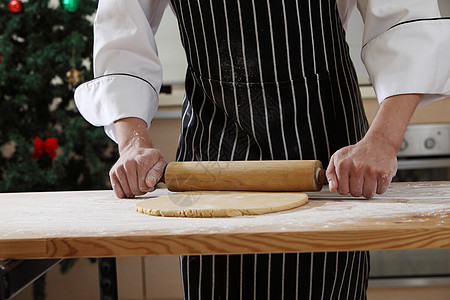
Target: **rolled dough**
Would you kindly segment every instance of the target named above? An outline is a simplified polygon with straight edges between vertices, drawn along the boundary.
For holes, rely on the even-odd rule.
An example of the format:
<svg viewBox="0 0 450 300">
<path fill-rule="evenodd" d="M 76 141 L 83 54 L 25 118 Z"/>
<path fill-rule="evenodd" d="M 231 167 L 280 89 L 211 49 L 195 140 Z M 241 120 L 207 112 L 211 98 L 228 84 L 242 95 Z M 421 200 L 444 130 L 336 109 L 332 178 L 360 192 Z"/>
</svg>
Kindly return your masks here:
<svg viewBox="0 0 450 300">
<path fill-rule="evenodd" d="M 308 200 L 307 194 L 296 192 L 240 192 L 218 191 L 201 191 L 197 192 L 186 192 L 174 193 L 156 198 L 147 199 L 136 203 L 136 210 L 141 213 L 158 216 L 171 217 L 227 217 L 247 215 L 257 215 L 286 210 L 306 204 Z"/>
</svg>

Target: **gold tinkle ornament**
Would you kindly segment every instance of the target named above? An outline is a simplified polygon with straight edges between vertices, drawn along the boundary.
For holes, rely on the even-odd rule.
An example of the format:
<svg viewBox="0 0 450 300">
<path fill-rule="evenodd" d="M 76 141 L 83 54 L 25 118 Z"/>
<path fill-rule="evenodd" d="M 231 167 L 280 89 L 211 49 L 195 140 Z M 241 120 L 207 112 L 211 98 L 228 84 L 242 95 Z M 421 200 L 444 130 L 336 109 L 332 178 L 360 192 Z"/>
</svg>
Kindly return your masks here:
<svg viewBox="0 0 450 300">
<path fill-rule="evenodd" d="M 66 73 L 66 81 L 74 88 L 80 84 L 83 80 L 83 73 L 80 71 L 73 67 Z"/>
</svg>

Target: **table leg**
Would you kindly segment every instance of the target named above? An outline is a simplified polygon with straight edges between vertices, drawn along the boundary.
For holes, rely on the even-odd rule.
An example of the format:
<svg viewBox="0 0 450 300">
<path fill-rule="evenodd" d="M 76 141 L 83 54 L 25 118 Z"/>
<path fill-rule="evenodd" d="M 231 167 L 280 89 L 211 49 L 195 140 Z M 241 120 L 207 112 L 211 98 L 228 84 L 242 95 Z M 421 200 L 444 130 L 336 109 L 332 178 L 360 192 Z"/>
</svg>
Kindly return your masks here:
<svg viewBox="0 0 450 300">
<path fill-rule="evenodd" d="M 98 261 L 99 278 L 100 290 L 100 300 L 117 300 L 118 298 L 117 280 L 116 263 L 116 258 L 99 258 Z"/>
<path fill-rule="evenodd" d="M 61 261 L 61 259 L 31 259 L 29 260 L 10 260 L 0 261 L 0 300 L 4 300 L 11 299 L 27 286 L 44 274 L 55 265 Z"/>
</svg>

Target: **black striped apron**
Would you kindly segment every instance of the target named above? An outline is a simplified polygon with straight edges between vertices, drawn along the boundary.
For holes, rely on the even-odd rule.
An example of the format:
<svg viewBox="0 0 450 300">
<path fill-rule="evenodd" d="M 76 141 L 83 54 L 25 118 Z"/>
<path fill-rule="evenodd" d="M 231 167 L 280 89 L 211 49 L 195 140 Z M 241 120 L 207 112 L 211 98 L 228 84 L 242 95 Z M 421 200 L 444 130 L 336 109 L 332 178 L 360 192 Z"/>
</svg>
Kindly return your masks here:
<svg viewBox="0 0 450 300">
<path fill-rule="evenodd" d="M 353 66 L 351 62 L 335 0 L 269 0 L 265 1 L 245 0 L 172 0 L 171 4 L 177 17 L 183 45 L 187 54 L 186 93 L 183 103 L 182 126 L 176 160 L 234 160 L 319 159 L 326 166 L 331 155 L 343 146 L 355 143 L 363 137 L 368 127 Z M 182 275 L 185 299 L 365 299 L 369 268 L 368 252 L 354 252 L 187 256 L 181 258 Z"/>
</svg>

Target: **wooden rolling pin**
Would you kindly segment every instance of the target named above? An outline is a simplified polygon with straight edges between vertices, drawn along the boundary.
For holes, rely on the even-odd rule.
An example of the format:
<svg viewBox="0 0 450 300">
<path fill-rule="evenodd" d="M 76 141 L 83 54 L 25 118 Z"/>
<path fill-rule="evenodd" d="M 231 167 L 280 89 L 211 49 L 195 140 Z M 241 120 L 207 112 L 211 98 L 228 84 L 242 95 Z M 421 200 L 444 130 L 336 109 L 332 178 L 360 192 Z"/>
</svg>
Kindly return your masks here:
<svg viewBox="0 0 450 300">
<path fill-rule="evenodd" d="M 321 162 L 316 160 L 278 160 L 276 161 L 213 161 L 191 162 L 173 162 L 169 163 L 165 171 L 165 184 L 170 191 L 213 190 L 256 191 L 320 191 L 322 187 L 327 181 Z"/>
</svg>

